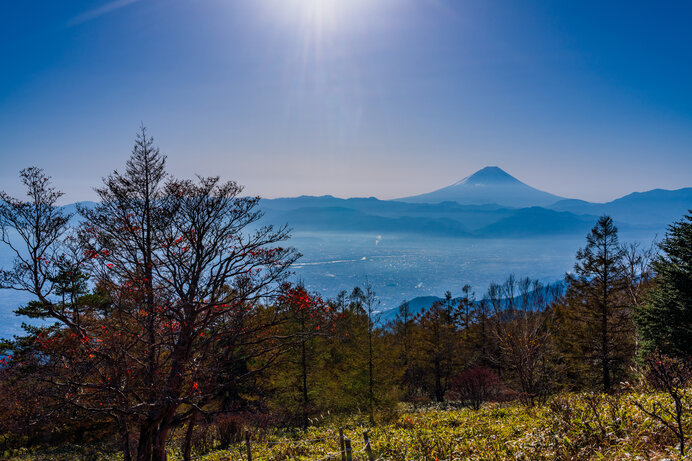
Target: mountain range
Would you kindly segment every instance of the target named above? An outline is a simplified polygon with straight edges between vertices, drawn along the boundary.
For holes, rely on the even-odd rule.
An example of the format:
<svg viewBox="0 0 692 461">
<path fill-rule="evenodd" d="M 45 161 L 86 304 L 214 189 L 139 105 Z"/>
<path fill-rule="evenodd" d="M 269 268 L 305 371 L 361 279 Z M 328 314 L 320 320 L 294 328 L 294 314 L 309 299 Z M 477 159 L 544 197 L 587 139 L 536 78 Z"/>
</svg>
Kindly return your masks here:
<svg viewBox="0 0 692 461">
<path fill-rule="evenodd" d="M 344 199 L 331 196 L 307 196 L 261 200 L 260 205 L 265 213 L 260 224 L 288 225 L 294 230 L 289 245 L 294 246 L 304 255 L 294 267 L 296 277 L 305 282 L 307 288 L 332 297 L 342 290 L 349 290 L 367 278 L 374 286 L 382 303 L 383 318 L 391 319 L 402 300 L 411 300 L 413 311 L 418 312 L 430 306 L 446 290 L 454 291 L 468 282 L 481 295 L 490 282 L 503 280 L 509 273 L 533 277 L 553 283 L 572 267 L 576 250 L 583 245 L 585 236 L 599 215 L 607 214 L 613 217 L 622 234 L 622 240 L 648 243 L 692 208 L 692 188 L 633 193 L 607 203 L 595 203 L 564 198 L 532 188 L 497 167 L 487 167 L 452 185 L 426 194 L 394 200 L 379 200 L 373 197 Z M 24 294 L 0 290 L 0 337 L 19 332 L 23 318 L 14 316 L 11 310 L 29 300 Z M 7 247 L 0 245 L 0 268 L 11 265 L 13 256 Z M 65 205 L 65 212 L 75 212 L 76 205 Z M 87 208 L 95 204 L 82 202 Z"/>
<path fill-rule="evenodd" d="M 673 190 L 656 189 L 645 192 L 635 192 L 607 203 L 597 203 L 565 198 L 530 187 L 495 165 L 482 169 L 449 186 L 424 194 L 392 200 L 380 200 L 374 197 L 341 199 L 330 195 L 269 199 L 263 199 L 260 203 L 265 214 L 261 224 L 287 224 L 296 231 L 426 235 L 440 237 L 509 238 L 573 234 L 585 234 L 599 216 L 606 214 L 613 217 L 620 229 L 663 232 L 670 223 L 679 219 L 692 208 L 692 187 Z M 76 213 L 76 203 L 64 206 L 67 212 Z M 84 206 L 94 206 L 92 202 L 80 202 Z"/>
<path fill-rule="evenodd" d="M 486 167 L 454 184 L 425 194 L 393 200 L 379 200 L 373 197 L 342 199 L 331 196 L 304 196 L 292 198 L 266 199 L 262 201 L 266 222 L 287 223 L 297 231 L 330 231 L 409 234 L 456 237 L 499 238 L 575 234 L 585 234 L 600 215 L 609 214 L 622 230 L 640 230 L 664 232 L 667 225 L 683 216 L 692 206 L 692 188 L 673 190 L 656 189 L 651 191 L 631 194 L 607 203 L 595 203 L 565 198 L 536 189 L 520 181 L 498 167 Z"/>
</svg>

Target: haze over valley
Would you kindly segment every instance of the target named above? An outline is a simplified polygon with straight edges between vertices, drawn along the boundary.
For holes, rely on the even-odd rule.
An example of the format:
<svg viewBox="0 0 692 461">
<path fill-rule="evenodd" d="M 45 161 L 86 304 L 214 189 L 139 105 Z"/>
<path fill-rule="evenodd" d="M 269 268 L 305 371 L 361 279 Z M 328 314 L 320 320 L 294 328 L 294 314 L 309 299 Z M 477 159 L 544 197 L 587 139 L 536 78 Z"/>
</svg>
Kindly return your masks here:
<svg viewBox="0 0 692 461">
<path fill-rule="evenodd" d="M 532 188 L 498 167 L 486 167 L 449 186 L 427 194 L 393 200 L 380 200 L 374 197 L 342 199 L 330 196 L 264 199 L 259 203 L 265 214 L 259 224 L 287 225 L 293 230 L 288 245 L 293 246 L 303 255 L 294 266 L 294 280 L 303 282 L 307 288 L 331 297 L 343 290 L 348 291 L 368 279 L 375 289 L 384 311 L 396 308 L 401 302 L 424 297 L 431 302 L 449 290 L 457 296 L 462 286 L 470 284 L 478 297 L 482 297 L 490 283 L 500 281 L 512 273 L 551 282 L 559 281 L 572 267 L 576 251 L 584 245 L 584 237 L 600 215 L 607 214 L 613 217 L 623 241 L 639 242 L 643 247 L 664 236 L 667 225 L 682 216 L 692 205 L 692 188 L 634 193 L 607 203 L 594 203 L 561 197 Z M 5 290 L 0 293 L 0 336 L 19 333 L 22 320 L 11 312 L 25 300 L 22 295 Z M 3 246 L 0 251 L 3 264 L 10 263 L 10 252 Z M 69 204 L 65 209 L 74 213 L 75 207 Z"/>
</svg>

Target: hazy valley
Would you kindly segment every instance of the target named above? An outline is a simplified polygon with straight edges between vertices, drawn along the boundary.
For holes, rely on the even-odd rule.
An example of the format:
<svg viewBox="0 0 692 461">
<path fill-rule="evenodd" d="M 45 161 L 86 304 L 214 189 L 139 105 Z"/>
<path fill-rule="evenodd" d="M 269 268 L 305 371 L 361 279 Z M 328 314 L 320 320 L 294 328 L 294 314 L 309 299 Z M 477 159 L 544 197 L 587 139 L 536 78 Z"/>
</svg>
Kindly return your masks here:
<svg viewBox="0 0 692 461">
<path fill-rule="evenodd" d="M 294 230 L 288 243 L 304 255 L 294 266 L 294 280 L 300 280 L 310 289 L 330 297 L 363 283 L 367 277 L 377 292 L 383 311 L 396 308 L 401 302 L 426 296 L 431 302 L 449 289 L 456 296 L 463 285 L 470 284 L 480 298 L 490 282 L 502 280 L 511 273 L 551 282 L 560 280 L 572 267 L 576 250 L 584 245 L 584 237 L 600 214 L 610 214 L 618 227 L 623 241 L 639 242 L 645 246 L 662 237 L 668 224 L 681 217 L 692 205 L 692 188 L 634 193 L 608 203 L 595 203 L 565 199 L 531 188 L 498 168 L 488 167 L 455 184 L 424 196 L 395 200 L 380 200 L 373 198 L 340 199 L 331 196 L 264 199 L 260 202 L 265 215 L 260 224 L 287 225 Z M 22 320 L 11 312 L 25 299 L 22 294 L 0 291 L 0 336 L 19 333 Z M 0 251 L 3 265 L 10 263 L 10 252 L 3 246 Z M 531 206 L 513 207 L 518 201 Z M 67 205 L 66 209 L 74 213 L 75 205 Z M 441 197 L 455 201 L 434 202 Z M 545 205 L 546 198 L 557 202 Z"/>
</svg>

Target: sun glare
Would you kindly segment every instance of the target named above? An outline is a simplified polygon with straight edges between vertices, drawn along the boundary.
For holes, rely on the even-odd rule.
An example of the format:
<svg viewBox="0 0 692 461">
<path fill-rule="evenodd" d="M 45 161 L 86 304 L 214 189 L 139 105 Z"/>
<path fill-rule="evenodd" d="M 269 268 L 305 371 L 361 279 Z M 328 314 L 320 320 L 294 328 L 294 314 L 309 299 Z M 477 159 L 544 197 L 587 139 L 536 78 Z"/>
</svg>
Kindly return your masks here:
<svg viewBox="0 0 692 461">
<path fill-rule="evenodd" d="M 302 29 L 322 34 L 336 31 L 347 27 L 355 21 L 359 21 L 364 19 L 370 6 L 378 2 L 375 0 L 275 0 L 270 2 L 273 11 L 291 22 L 299 22 Z"/>
<path fill-rule="evenodd" d="M 343 0 L 299 0 L 302 4 L 302 10 L 301 14 L 304 25 L 308 28 L 312 27 L 320 34 L 335 30 L 338 24 L 337 18 L 339 17 L 339 7 L 343 5 Z"/>
</svg>

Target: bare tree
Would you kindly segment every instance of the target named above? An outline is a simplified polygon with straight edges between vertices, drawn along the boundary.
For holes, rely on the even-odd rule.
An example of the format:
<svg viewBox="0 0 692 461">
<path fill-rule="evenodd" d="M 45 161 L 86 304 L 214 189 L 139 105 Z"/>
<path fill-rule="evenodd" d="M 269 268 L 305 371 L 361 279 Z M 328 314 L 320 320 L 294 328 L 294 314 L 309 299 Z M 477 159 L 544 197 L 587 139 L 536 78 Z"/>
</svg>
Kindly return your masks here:
<svg viewBox="0 0 692 461">
<path fill-rule="evenodd" d="M 362 300 L 364 309 L 367 316 L 368 366 L 368 392 L 369 420 L 371 425 L 375 425 L 375 419 L 374 415 L 375 409 L 375 355 L 374 344 L 376 332 L 375 329 L 376 325 L 379 321 L 380 315 L 377 310 L 380 304 L 380 302 L 369 280 L 366 277 Z"/>
<path fill-rule="evenodd" d="M 58 293 L 60 282 L 55 278 L 59 275 L 54 263 L 58 258 L 68 232 L 69 214 L 65 214 L 56 204 L 63 194 L 50 185 L 50 178 L 39 168 L 32 167 L 21 170 L 20 175 L 22 183 L 26 186 L 27 200 L 13 198 L 4 192 L 0 192 L 0 237 L 3 243 L 9 247 L 14 255 L 14 261 L 12 270 L 0 269 L 0 288 L 26 292 L 38 300 L 26 308 L 23 313 L 32 317 L 53 317 L 72 327 L 77 334 L 82 334 L 71 312 L 66 312 L 66 306 L 57 302 L 52 296 Z"/>
<path fill-rule="evenodd" d="M 647 289 L 649 288 L 654 276 L 651 269 L 651 263 L 656 254 L 656 244 L 654 241 L 649 248 L 644 248 L 637 242 L 631 242 L 623 245 L 623 264 L 627 281 L 626 286 L 630 300 L 631 306 L 638 306 L 643 302 Z"/>
<path fill-rule="evenodd" d="M 672 401 L 672 405 L 662 404 L 657 401 L 653 401 L 650 406 L 645 402 L 635 402 L 635 405 L 647 415 L 659 421 L 674 434 L 678 441 L 681 456 L 685 457 L 685 425 L 683 421 L 684 417 L 691 412 L 691 403 L 688 388 L 692 380 L 692 367 L 689 360 L 668 357 L 656 352 L 648 356 L 645 361 L 647 369 L 645 377 L 648 385 L 655 391 L 664 393 Z"/>
<path fill-rule="evenodd" d="M 502 382 L 496 374 L 491 370 L 482 366 L 476 366 L 463 371 L 458 375 L 451 379 L 449 397 L 460 400 L 465 405 L 469 406 L 475 410 L 479 410 L 484 402 L 490 401 L 497 398 L 503 390 Z"/>
<path fill-rule="evenodd" d="M 547 365 L 547 357 L 551 337 L 548 325 L 552 312 L 549 306 L 560 296 L 560 287 L 556 285 L 545 285 L 538 281 L 524 278 L 518 280 L 510 275 L 503 285 L 491 284 L 488 291 L 487 300 L 493 310 L 491 327 L 497 347 L 497 353 L 492 358 L 496 365 L 510 372 L 521 392 L 522 397 L 528 404 L 533 404 L 536 397 L 545 394 L 548 390 L 549 379 Z"/>
</svg>

